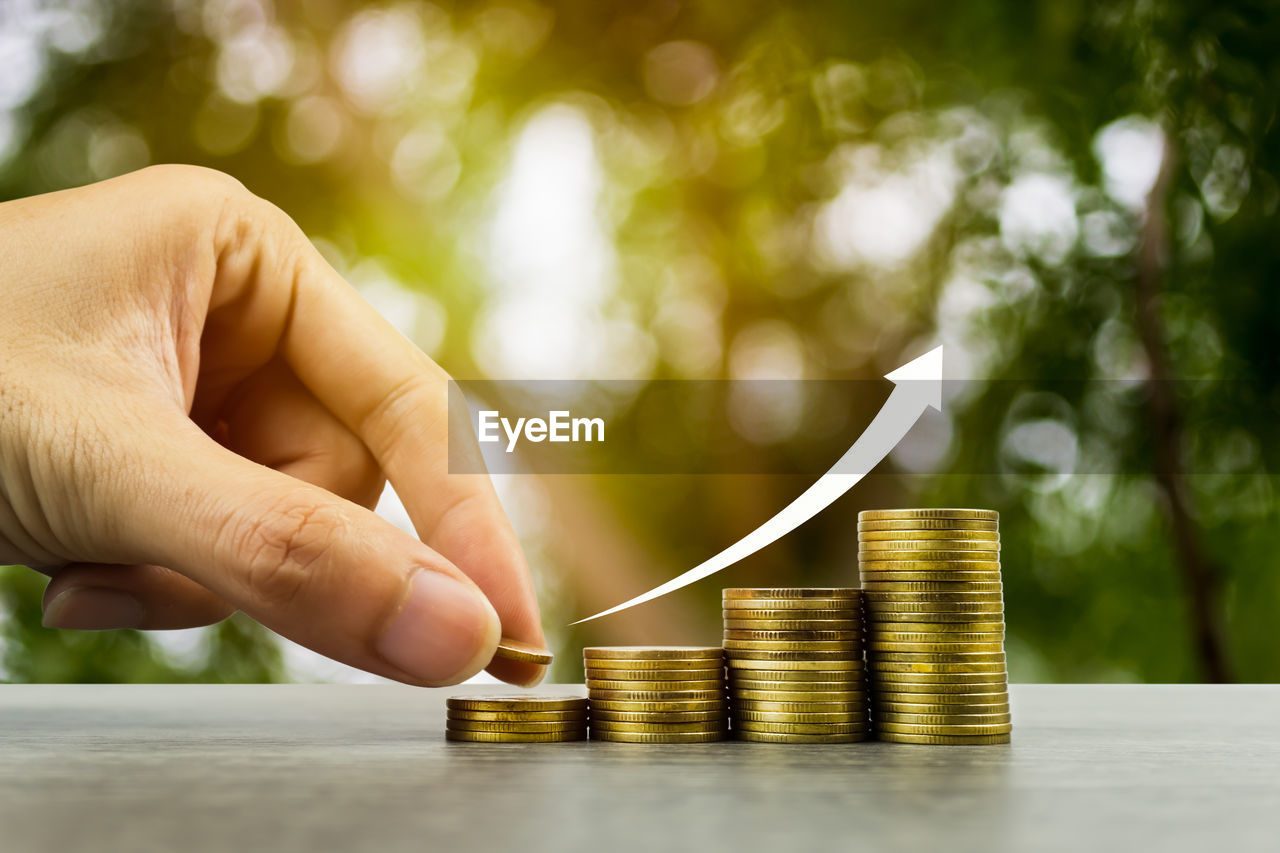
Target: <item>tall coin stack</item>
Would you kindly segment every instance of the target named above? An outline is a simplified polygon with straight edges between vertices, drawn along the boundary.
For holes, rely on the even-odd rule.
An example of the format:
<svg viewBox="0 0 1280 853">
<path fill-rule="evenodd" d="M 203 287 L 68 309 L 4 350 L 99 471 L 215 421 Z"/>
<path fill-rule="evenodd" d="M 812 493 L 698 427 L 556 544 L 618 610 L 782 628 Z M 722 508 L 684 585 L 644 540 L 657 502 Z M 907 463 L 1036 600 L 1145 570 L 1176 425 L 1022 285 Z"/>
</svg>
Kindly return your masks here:
<svg viewBox="0 0 1280 853">
<path fill-rule="evenodd" d="M 972 509 L 908 509 L 860 512 L 859 518 L 859 556 L 867 616 L 867 654 L 876 732 L 880 740 L 916 744 L 990 744 L 1010 741 L 1011 721 L 1008 698 L 997 512 Z"/>
<path fill-rule="evenodd" d="M 587 699 L 581 697 L 513 696 L 496 696 L 479 695 L 447 698 L 446 739 L 451 741 L 519 743 L 581 741 L 587 737 L 588 715 Z"/>
<path fill-rule="evenodd" d="M 728 726 L 723 653 L 718 647 L 668 646 L 585 647 L 584 660 L 591 716 L 590 737 L 594 740 L 635 743 L 694 743 L 725 740 Z"/>
<path fill-rule="evenodd" d="M 807 743 L 843 743 L 867 740 L 870 736 L 864 664 L 861 590 L 848 588 L 723 589 L 724 644 L 729 676 L 731 722 L 737 739 L 758 742 Z"/>
</svg>

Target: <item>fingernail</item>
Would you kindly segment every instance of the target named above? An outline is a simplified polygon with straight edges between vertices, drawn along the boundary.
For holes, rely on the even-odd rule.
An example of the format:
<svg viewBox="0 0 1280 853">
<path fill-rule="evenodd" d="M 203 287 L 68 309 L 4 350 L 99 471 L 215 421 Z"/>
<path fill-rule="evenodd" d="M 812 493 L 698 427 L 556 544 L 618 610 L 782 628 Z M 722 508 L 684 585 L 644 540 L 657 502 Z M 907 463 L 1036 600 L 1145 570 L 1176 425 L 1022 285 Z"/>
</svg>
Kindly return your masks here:
<svg viewBox="0 0 1280 853">
<path fill-rule="evenodd" d="M 72 586 L 61 592 L 50 601 L 44 611 L 42 622 L 45 627 L 78 630 L 102 630 L 136 628 L 142 625 L 145 615 L 141 602 L 127 593 L 109 588 Z"/>
<path fill-rule="evenodd" d="M 463 584 L 449 576 L 432 570 L 420 570 L 412 577 L 405 603 L 379 641 L 378 649 L 388 662 L 422 681 L 441 684 L 456 683 L 478 672 L 491 658 L 500 634 L 500 623 L 492 606 L 478 590 Z"/>
</svg>

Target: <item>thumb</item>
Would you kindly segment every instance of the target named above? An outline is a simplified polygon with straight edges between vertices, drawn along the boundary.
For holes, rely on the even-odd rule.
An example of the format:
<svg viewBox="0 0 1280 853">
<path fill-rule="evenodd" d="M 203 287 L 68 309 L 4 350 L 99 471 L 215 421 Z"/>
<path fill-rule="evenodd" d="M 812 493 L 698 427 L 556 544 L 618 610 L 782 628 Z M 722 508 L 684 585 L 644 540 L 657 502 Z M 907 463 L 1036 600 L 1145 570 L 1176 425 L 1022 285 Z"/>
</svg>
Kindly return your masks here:
<svg viewBox="0 0 1280 853">
<path fill-rule="evenodd" d="M 167 446 L 149 448 L 146 486 L 119 498 L 118 543 L 134 562 L 168 565 L 281 635 L 344 663 L 401 681 L 428 686 L 455 683 L 472 676 L 491 661 L 500 635 L 500 619 L 482 591 L 446 558 L 368 510 L 324 490 L 242 458 L 190 427 L 171 433 Z"/>
</svg>

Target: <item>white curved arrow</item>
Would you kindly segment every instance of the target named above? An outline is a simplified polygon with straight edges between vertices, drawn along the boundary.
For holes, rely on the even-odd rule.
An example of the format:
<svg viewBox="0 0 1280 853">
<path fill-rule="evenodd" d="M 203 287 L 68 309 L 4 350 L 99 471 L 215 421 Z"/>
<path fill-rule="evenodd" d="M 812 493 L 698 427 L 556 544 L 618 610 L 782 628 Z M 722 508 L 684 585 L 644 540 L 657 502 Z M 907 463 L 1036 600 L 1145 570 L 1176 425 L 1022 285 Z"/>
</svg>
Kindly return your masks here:
<svg viewBox="0 0 1280 853">
<path fill-rule="evenodd" d="M 613 614 L 654 599 L 705 578 L 737 562 L 779 539 L 824 509 L 850 489 L 883 460 L 902 439 L 929 406 L 942 411 L 942 362 L 943 348 L 940 346 L 886 375 L 895 387 L 877 415 L 862 434 L 829 471 L 785 508 L 745 537 L 705 562 L 645 593 L 606 610 L 573 623 L 579 624 Z"/>
</svg>

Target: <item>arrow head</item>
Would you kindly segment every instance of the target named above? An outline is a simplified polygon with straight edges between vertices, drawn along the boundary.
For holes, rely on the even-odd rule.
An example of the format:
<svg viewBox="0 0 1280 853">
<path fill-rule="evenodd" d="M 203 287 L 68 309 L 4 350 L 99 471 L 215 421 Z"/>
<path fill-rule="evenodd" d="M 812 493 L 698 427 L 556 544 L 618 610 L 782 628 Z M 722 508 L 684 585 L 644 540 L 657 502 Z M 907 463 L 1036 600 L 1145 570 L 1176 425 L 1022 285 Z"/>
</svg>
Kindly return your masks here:
<svg viewBox="0 0 1280 853">
<path fill-rule="evenodd" d="M 891 372 L 884 377 L 897 385 L 907 381 L 913 383 L 910 387 L 914 392 L 925 396 L 928 405 L 942 412 L 942 383 L 943 347 L 939 346 Z"/>
</svg>

